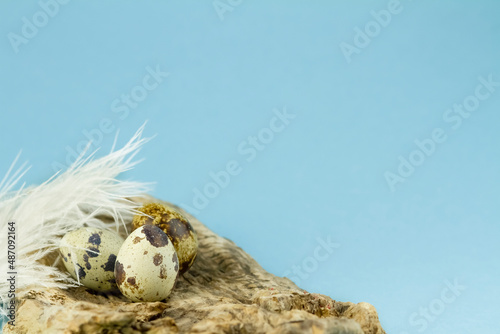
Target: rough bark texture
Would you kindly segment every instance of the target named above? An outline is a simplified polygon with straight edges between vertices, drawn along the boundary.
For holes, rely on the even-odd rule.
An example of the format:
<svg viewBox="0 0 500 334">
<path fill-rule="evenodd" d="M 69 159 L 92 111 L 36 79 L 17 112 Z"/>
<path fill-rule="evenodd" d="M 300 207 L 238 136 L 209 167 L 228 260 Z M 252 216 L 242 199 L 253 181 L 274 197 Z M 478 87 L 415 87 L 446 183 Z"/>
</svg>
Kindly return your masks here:
<svg viewBox="0 0 500 334">
<path fill-rule="evenodd" d="M 145 333 L 153 334 L 168 333 L 306 333 L 386 334 L 380 324 L 375 308 L 367 303 L 338 302 L 324 295 L 309 293 L 299 288 L 287 278 L 277 277 L 267 272 L 253 259 L 233 242 L 215 234 L 193 217 L 184 212 L 197 232 L 199 240 L 198 258 L 191 269 L 178 279 L 174 291 L 164 302 L 132 303 L 119 294 L 99 294 L 83 287 L 72 288 L 65 290 L 57 289 L 33 290 L 26 293 L 18 302 L 16 326 L 4 325 L 4 333 Z"/>
</svg>

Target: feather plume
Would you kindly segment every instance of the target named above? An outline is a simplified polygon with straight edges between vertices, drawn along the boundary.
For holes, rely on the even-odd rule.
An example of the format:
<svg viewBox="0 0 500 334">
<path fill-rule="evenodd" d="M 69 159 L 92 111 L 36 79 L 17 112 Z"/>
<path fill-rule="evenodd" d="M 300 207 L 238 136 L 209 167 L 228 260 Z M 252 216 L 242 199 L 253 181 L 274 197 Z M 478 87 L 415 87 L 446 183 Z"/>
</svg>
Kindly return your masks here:
<svg viewBox="0 0 500 334">
<path fill-rule="evenodd" d="M 15 169 L 20 156 L 18 155 L 0 184 L 0 237 L 4 246 L 0 251 L 0 299 L 6 302 L 10 286 L 6 274 L 11 271 L 8 264 L 7 245 L 8 222 L 15 222 L 16 232 L 16 290 L 18 294 L 27 288 L 48 287 L 66 288 L 80 284 L 67 273 L 57 268 L 57 261 L 47 260 L 59 247 L 62 236 L 70 231 L 86 226 L 118 231 L 125 228 L 125 221 L 136 213 L 137 204 L 129 198 L 139 197 L 149 190 L 150 184 L 137 182 L 118 180 L 117 175 L 133 168 L 138 162 L 134 158 L 142 146 L 150 138 L 142 138 L 145 123 L 122 149 L 114 150 L 116 139 L 110 154 L 100 158 L 95 158 L 97 150 L 88 155 L 84 151 L 66 171 L 57 173 L 43 184 L 26 188 L 23 183 L 18 190 L 14 190 L 28 169 L 26 163 Z M 100 219 L 103 216 L 111 217 L 115 224 L 107 223 Z"/>
</svg>

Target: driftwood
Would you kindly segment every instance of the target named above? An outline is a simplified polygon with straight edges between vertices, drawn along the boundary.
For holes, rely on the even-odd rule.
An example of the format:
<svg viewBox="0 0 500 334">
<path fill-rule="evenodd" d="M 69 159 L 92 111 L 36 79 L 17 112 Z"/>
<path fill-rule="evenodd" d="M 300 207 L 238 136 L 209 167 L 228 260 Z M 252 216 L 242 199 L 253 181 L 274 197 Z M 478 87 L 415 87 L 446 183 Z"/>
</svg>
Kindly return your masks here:
<svg viewBox="0 0 500 334">
<path fill-rule="evenodd" d="M 18 302 L 16 326 L 4 325 L 4 333 L 146 333 L 152 334 L 167 333 L 305 333 L 386 334 L 380 325 L 376 309 L 368 303 L 339 302 L 323 295 L 310 293 L 299 288 L 287 278 L 277 277 L 267 272 L 251 257 L 231 241 L 215 234 L 193 217 L 182 211 L 189 219 L 198 235 L 199 243 L 198 257 L 190 270 L 178 278 L 172 294 L 164 302 L 134 303 L 119 294 L 99 294 L 83 287 L 70 288 L 66 290 L 57 289 L 31 290 L 24 294 Z"/>
</svg>

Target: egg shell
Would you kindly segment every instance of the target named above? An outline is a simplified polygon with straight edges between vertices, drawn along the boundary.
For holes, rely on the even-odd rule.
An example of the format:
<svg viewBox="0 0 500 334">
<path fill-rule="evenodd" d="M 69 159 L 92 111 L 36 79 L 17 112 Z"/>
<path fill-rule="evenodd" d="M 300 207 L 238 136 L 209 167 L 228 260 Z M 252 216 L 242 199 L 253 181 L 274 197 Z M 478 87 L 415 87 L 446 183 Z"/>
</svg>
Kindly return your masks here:
<svg viewBox="0 0 500 334">
<path fill-rule="evenodd" d="M 144 225 L 153 225 L 157 226 L 164 232 L 165 232 L 174 245 L 179 261 L 179 273 L 184 273 L 192 266 L 197 256 L 198 244 L 197 234 L 186 217 L 173 208 L 159 203 L 149 203 L 138 210 L 149 216 L 139 215 L 134 216 L 132 224 L 132 230 Z"/>
<path fill-rule="evenodd" d="M 89 288 L 99 291 L 105 291 L 116 290 L 116 286 L 114 274 L 114 267 L 118 252 L 124 240 L 117 234 L 110 231 L 89 227 L 85 227 L 68 233 L 61 239 L 61 245 L 59 249 L 62 256 L 64 265 L 73 278 L 79 279 L 80 283 Z"/>
<path fill-rule="evenodd" d="M 117 285 L 123 295 L 135 302 L 150 302 L 163 300 L 169 296 L 175 284 L 179 268 L 178 258 L 172 243 L 164 232 L 156 226 L 150 225 L 144 225 L 131 233 L 124 242 L 118 253 L 114 271 Z"/>
</svg>

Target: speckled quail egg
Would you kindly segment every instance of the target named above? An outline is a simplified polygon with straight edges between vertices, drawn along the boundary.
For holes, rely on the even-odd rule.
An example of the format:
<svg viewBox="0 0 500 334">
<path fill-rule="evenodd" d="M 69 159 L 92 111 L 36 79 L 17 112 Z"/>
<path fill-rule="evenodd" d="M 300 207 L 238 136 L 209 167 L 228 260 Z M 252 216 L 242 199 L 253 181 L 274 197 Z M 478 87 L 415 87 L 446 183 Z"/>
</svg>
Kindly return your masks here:
<svg viewBox="0 0 500 334">
<path fill-rule="evenodd" d="M 124 240 L 117 234 L 110 231 L 95 228 L 85 227 L 68 233 L 62 238 L 59 250 L 62 256 L 64 265 L 71 275 L 86 287 L 99 291 L 108 291 L 116 289 L 114 273 L 114 267 L 118 252 Z"/>
<path fill-rule="evenodd" d="M 164 232 L 158 227 L 151 225 L 144 225 L 131 233 L 124 242 L 118 253 L 114 272 L 117 285 L 123 295 L 133 301 L 140 302 L 149 302 L 162 300 L 169 296 L 175 284 L 179 268 L 178 258 L 172 243 Z"/>
<path fill-rule="evenodd" d="M 181 274 L 187 271 L 193 264 L 197 256 L 198 244 L 197 234 L 187 219 L 176 210 L 159 203 L 152 203 L 146 205 L 138 210 L 142 212 L 148 216 L 138 215 L 134 216 L 132 226 L 132 230 L 144 225 L 153 225 L 157 226 L 164 231 L 172 242 L 178 255 L 180 268 L 179 271 Z"/>
</svg>

